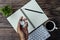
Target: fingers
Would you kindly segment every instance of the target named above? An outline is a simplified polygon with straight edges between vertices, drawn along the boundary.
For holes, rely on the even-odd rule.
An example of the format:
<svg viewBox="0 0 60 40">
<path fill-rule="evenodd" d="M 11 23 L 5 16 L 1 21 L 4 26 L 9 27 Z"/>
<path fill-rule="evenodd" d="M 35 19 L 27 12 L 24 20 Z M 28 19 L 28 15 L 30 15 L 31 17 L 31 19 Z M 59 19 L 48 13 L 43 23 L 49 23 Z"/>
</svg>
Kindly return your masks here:
<svg viewBox="0 0 60 40">
<path fill-rule="evenodd" d="M 19 20 L 17 30 L 17 32 L 20 36 L 21 37 L 25 35 L 26 39 L 28 38 L 28 23 L 26 18 L 23 18 L 23 15 Z M 20 21 L 24 21 L 25 27 L 23 29 L 21 26 Z"/>
<path fill-rule="evenodd" d="M 21 31 L 20 24 L 18 21 L 17 32 L 18 33 L 22 32 Z"/>
<path fill-rule="evenodd" d="M 19 30 L 23 29 L 21 26 L 20 21 L 24 21 L 24 29 L 26 29 L 28 25 L 27 21 L 26 23 L 27 19 L 25 18 L 23 18 L 23 15 L 19 20 L 18 24 Z"/>
<path fill-rule="evenodd" d="M 29 27 L 28 26 L 28 22 L 25 22 L 25 28 Z"/>
<path fill-rule="evenodd" d="M 26 35 L 27 38 L 28 34 L 28 24 L 29 23 L 25 22 L 25 28 L 24 26 L 23 31 Z"/>
<path fill-rule="evenodd" d="M 20 24 L 21 26 L 20 21 L 22 20 L 23 16 L 19 19 L 17 27 L 17 33 L 21 33 L 22 29 L 21 31 L 21 27 Z"/>
<path fill-rule="evenodd" d="M 19 20 L 20 21 L 26 21 L 27 19 L 22 16 Z"/>
<path fill-rule="evenodd" d="M 22 19 L 25 23 L 23 24 L 25 24 L 23 29 L 22 27 L 23 30 L 21 31 L 25 32 L 23 33 L 27 35 L 25 36 L 28 36 L 28 23 L 26 18 L 22 18 Z"/>
<path fill-rule="evenodd" d="M 19 22 L 23 20 L 23 15 L 19 20 Z"/>
<path fill-rule="evenodd" d="M 23 18 L 23 16 L 19 19 L 19 23 L 20 21 L 24 21 L 24 27 L 27 27 L 28 26 L 27 19 L 25 18 Z"/>
<path fill-rule="evenodd" d="M 23 21 L 26 22 L 28 20 L 25 18 L 23 18 Z"/>
</svg>

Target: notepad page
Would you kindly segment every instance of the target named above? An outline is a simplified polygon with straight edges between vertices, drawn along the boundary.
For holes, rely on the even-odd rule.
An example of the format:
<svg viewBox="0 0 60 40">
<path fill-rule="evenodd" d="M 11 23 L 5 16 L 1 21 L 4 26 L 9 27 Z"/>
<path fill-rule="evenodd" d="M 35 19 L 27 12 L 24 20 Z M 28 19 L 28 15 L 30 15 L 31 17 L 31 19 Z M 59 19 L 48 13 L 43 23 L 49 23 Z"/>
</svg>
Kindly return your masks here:
<svg viewBox="0 0 60 40">
<path fill-rule="evenodd" d="M 7 18 L 7 19 L 12 26 L 15 30 L 17 33 L 17 27 L 19 19 L 23 16 L 24 17 L 25 17 L 21 11 L 20 9 L 18 10 L 10 16 Z M 28 30 L 29 34 L 33 29 L 34 31 L 34 29 L 29 22 L 28 20 Z"/>
<path fill-rule="evenodd" d="M 29 19 L 36 28 L 45 22 L 44 22 L 48 20 L 48 17 L 45 14 L 42 9 L 39 6 L 35 0 L 32 0 L 25 5 L 21 8 L 27 16 Z M 42 12 L 43 14 L 40 13 L 37 13 L 36 11 Z M 34 11 L 30 11 L 30 10 L 34 10 Z M 29 9 L 29 10 L 26 10 L 26 9 Z M 35 12 L 34 11 L 35 11 Z"/>
</svg>

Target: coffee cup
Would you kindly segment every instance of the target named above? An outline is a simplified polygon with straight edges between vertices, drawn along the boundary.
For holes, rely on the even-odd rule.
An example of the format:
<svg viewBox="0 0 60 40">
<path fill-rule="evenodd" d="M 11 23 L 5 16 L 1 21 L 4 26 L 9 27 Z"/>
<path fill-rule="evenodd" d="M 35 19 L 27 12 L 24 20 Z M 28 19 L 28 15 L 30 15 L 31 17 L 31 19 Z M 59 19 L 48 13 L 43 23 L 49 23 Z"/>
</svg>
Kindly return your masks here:
<svg viewBox="0 0 60 40">
<path fill-rule="evenodd" d="M 48 21 L 45 23 L 45 27 L 46 27 L 48 31 L 51 31 L 49 32 L 56 30 L 54 29 L 58 29 L 56 26 L 55 22 L 53 21 Z"/>
</svg>

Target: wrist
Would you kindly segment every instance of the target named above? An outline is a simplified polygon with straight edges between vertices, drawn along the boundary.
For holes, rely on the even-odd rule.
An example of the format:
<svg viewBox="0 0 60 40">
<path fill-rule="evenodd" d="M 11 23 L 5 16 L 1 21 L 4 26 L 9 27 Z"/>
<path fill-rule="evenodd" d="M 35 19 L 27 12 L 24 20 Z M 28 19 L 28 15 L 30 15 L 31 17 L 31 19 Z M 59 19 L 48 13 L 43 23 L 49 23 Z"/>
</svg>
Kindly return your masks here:
<svg viewBox="0 0 60 40">
<path fill-rule="evenodd" d="M 19 36 L 21 40 L 25 40 L 24 34 L 23 36 L 22 34 L 20 35 Z"/>
<path fill-rule="evenodd" d="M 25 38 L 21 38 L 21 40 L 25 40 Z"/>
</svg>

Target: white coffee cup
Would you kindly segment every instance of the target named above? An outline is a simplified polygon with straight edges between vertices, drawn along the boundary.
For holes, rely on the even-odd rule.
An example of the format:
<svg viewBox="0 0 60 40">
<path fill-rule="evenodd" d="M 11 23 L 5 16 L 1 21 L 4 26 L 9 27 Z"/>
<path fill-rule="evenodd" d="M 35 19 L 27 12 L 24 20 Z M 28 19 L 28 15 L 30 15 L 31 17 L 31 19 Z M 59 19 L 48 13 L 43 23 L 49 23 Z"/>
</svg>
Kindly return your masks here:
<svg viewBox="0 0 60 40">
<path fill-rule="evenodd" d="M 51 31 L 49 32 L 56 30 L 54 29 L 58 29 L 56 26 L 56 25 L 54 21 L 49 21 L 51 20 L 48 21 L 44 24 L 48 31 Z M 51 24 L 51 25 L 50 26 L 50 24 Z M 52 25 L 54 26 L 51 26 Z M 48 26 L 49 26 L 49 27 L 48 28 Z M 50 28 L 52 29 L 49 29 Z"/>
</svg>

